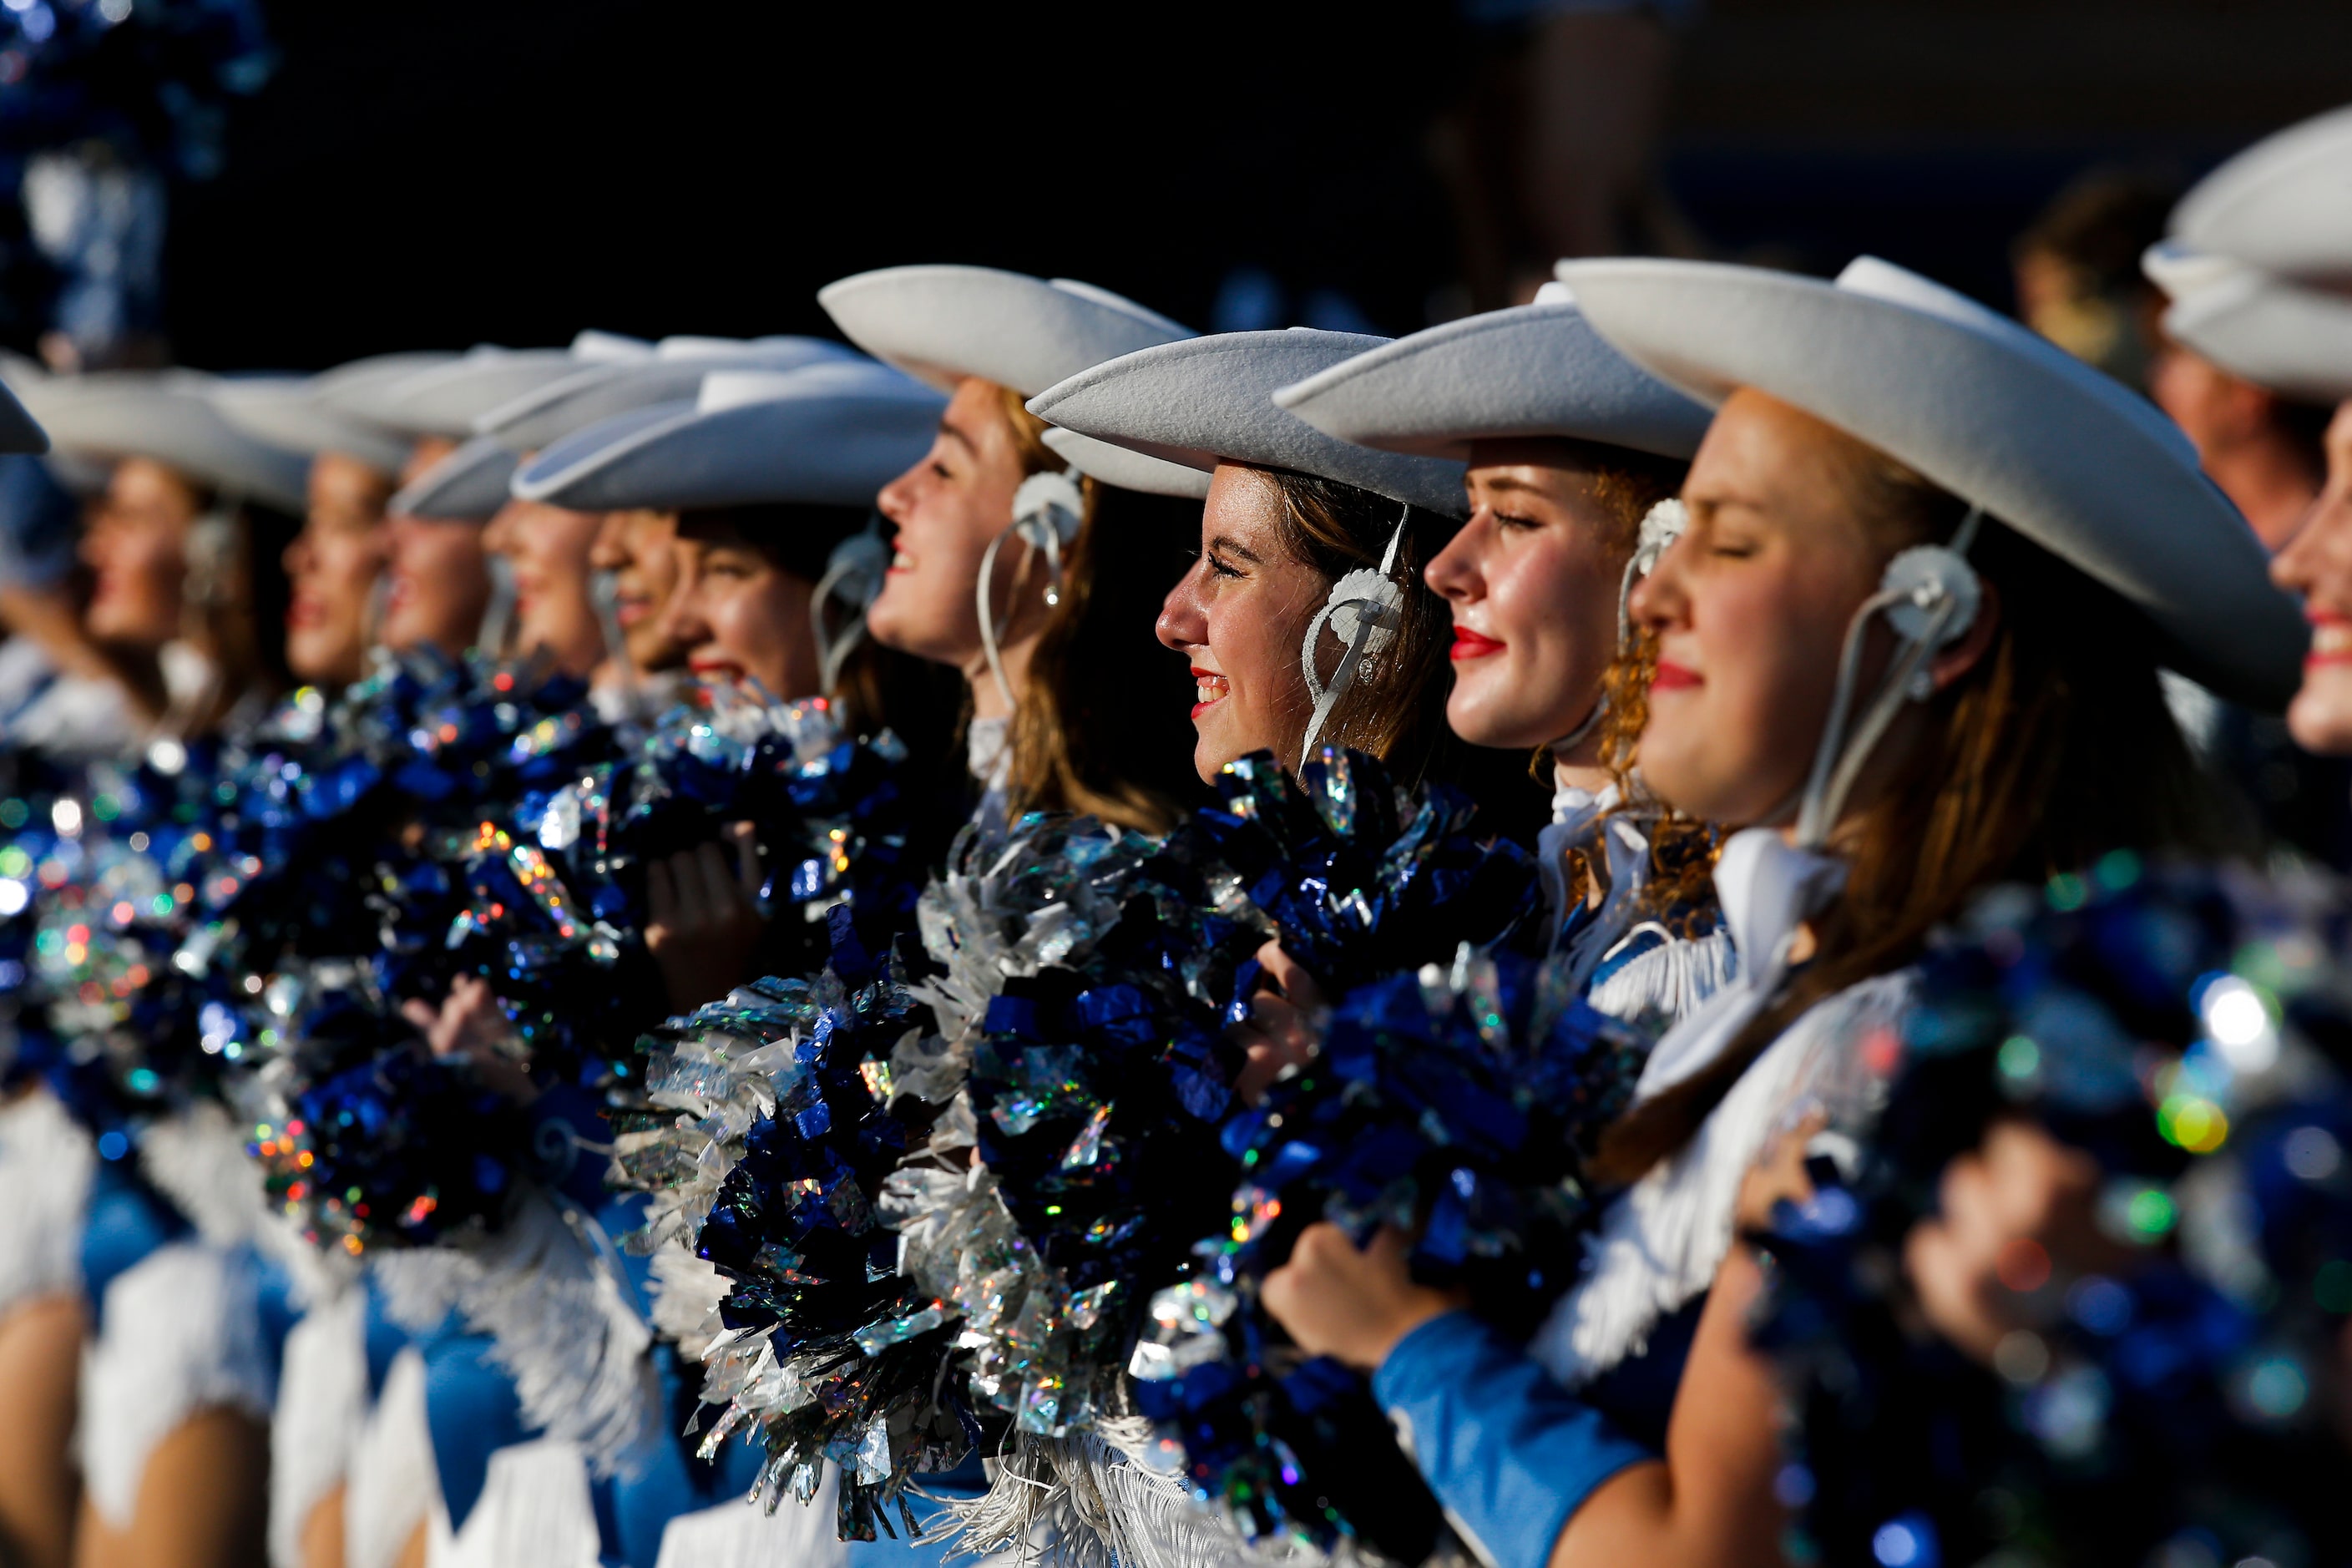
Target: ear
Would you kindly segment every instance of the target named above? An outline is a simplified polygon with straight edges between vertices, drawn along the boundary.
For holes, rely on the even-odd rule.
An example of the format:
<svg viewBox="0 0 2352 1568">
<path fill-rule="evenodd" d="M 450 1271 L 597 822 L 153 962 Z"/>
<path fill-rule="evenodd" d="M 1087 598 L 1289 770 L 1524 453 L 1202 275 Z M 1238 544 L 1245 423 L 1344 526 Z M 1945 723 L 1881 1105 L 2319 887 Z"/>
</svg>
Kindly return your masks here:
<svg viewBox="0 0 2352 1568">
<path fill-rule="evenodd" d="M 1977 613 L 1967 631 L 1958 638 L 1944 647 L 1929 661 L 1927 668 L 1937 692 L 1944 691 L 1978 666 L 1988 654 L 1999 631 L 2004 611 L 1997 584 L 1980 575 L 1979 579 L 1979 599 Z"/>
</svg>

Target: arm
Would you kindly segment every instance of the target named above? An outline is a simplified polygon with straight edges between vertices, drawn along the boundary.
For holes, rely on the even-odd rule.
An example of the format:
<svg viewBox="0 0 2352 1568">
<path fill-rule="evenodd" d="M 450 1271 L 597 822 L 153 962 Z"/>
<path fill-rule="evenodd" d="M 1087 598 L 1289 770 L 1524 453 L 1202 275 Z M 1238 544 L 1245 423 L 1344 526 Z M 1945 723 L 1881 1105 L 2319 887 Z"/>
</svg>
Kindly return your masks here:
<svg viewBox="0 0 2352 1568">
<path fill-rule="evenodd" d="M 1381 1403 L 1412 1427 L 1416 1460 L 1442 1501 L 1497 1568 L 1620 1568 L 1629 1561 L 1686 1568 L 1761 1568 L 1779 1563 L 1783 1511 L 1772 1487 L 1782 1462 L 1776 1427 L 1778 1394 L 1768 1363 L 1748 1350 L 1745 1321 L 1763 1286 L 1759 1269 L 1745 1245 L 1734 1245 L 1712 1288 L 1674 1405 L 1663 1459 L 1642 1451 L 1526 1356 L 1457 1308 L 1458 1300 L 1410 1279 L 1405 1237 L 1385 1231 L 1360 1253 L 1337 1227 L 1318 1224 L 1303 1233 L 1289 1263 L 1266 1278 L 1264 1302 L 1304 1349 L 1372 1369 Z M 1744 1207 L 1767 1201 L 1760 1171 Z"/>
</svg>

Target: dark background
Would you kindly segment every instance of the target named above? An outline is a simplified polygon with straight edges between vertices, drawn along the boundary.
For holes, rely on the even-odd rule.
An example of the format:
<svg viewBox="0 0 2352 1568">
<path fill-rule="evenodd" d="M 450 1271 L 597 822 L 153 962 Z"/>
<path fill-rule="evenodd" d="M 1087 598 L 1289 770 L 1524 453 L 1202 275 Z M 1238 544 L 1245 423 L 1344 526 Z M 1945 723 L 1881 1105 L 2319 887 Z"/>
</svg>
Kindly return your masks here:
<svg viewBox="0 0 2352 1568">
<path fill-rule="evenodd" d="M 182 361 L 215 368 L 313 368 L 388 348 L 561 342 L 583 325 L 646 335 L 824 331 L 813 292 L 832 277 L 892 262 L 954 259 L 1087 279 L 1209 329 L 1240 268 L 1289 320 L 1353 310 L 1382 331 L 1407 331 L 1459 308 L 1452 213 L 1428 157 L 1433 119 L 1476 89 L 1481 60 L 1510 37 L 1468 27 L 1447 4 L 813 5 L 774 0 L 279 0 L 267 6 L 281 59 L 268 87 L 233 108 L 224 174 L 174 189 L 165 326 Z M 2352 0 L 1717 0 L 1681 40 L 1661 168 L 1664 188 L 1707 253 L 1829 270 L 1866 247 L 2008 306 L 2007 242 L 2069 177 L 2105 163 L 2193 173 L 2263 132 L 2352 98 Z"/>
</svg>

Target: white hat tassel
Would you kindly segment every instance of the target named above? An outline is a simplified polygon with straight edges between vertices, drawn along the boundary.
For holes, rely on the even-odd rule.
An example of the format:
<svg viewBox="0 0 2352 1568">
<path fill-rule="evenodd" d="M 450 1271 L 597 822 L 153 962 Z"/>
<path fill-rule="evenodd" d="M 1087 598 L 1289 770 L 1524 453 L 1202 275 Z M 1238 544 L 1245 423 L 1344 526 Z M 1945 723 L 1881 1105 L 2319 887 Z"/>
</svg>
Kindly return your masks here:
<svg viewBox="0 0 2352 1568">
<path fill-rule="evenodd" d="M 883 539 L 879 511 L 872 515 L 866 528 L 838 542 L 828 556 L 826 567 L 812 593 L 811 621 L 820 671 L 820 690 L 830 696 L 838 683 L 845 660 L 866 637 L 866 614 L 885 584 L 891 552 Z M 827 605 L 836 599 L 850 612 L 843 629 L 835 635 L 826 613 Z"/>
<path fill-rule="evenodd" d="M 1058 605 L 1062 576 L 1062 550 L 1075 541 L 1085 516 L 1085 500 L 1076 468 L 1072 468 L 1061 472 L 1043 471 L 1030 475 L 1014 494 L 1013 522 L 988 545 L 982 563 L 975 592 L 983 648 L 991 674 L 1009 710 L 1016 701 L 1003 667 L 992 593 L 993 567 L 998 552 L 1006 538 L 1016 536 L 1029 548 L 1045 554 L 1048 574 L 1045 599 L 1048 607 Z"/>
<path fill-rule="evenodd" d="M 1318 738 L 1333 709 L 1369 665 L 1389 647 L 1402 621 L 1404 590 L 1393 574 L 1402 534 L 1412 514 L 1408 504 L 1391 537 L 1379 569 L 1359 568 L 1338 579 L 1306 633 L 1301 647 L 1301 670 L 1315 703 L 1302 747 L 1300 767 L 1314 756 Z M 1327 623 L 1334 635 L 1347 643 L 1347 650 L 1328 688 L 1319 680 L 1317 655 L 1319 638 Z"/>
<path fill-rule="evenodd" d="M 1816 848 L 1825 842 L 1861 770 L 1905 701 L 1926 701 L 1936 690 L 1925 663 L 1935 651 L 1966 636 L 1981 605 L 1981 583 L 1966 558 L 1983 517 L 1981 508 L 1971 507 L 1948 545 L 1918 545 L 1897 552 L 1883 573 L 1880 589 L 1855 612 L 1844 639 L 1832 705 L 1801 799 L 1797 824 L 1799 847 Z M 1846 723 L 1854 691 L 1863 638 L 1873 617 L 1884 612 L 1898 638 L 1896 652 L 1860 723 L 1847 735 Z"/>
</svg>

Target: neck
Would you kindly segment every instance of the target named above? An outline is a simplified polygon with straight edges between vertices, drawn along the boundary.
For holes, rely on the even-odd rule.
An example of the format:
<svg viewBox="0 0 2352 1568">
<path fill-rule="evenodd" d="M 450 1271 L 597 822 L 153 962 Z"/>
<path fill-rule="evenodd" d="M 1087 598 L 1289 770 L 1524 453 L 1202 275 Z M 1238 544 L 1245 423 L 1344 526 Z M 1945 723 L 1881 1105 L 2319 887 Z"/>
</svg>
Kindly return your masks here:
<svg viewBox="0 0 2352 1568">
<path fill-rule="evenodd" d="M 963 663 L 962 671 L 971 694 L 974 719 L 1009 719 L 1013 713 L 991 670 L 985 656 L 976 650 Z M 1025 690 L 1030 664 L 1036 640 L 1034 635 L 1013 642 L 1000 644 L 998 650 L 1005 679 L 1016 701 Z"/>
<path fill-rule="evenodd" d="M 1596 795 L 1615 781 L 1601 761 L 1601 738 L 1597 731 L 1582 738 L 1573 747 L 1553 752 L 1555 788 L 1574 788 Z"/>
</svg>

